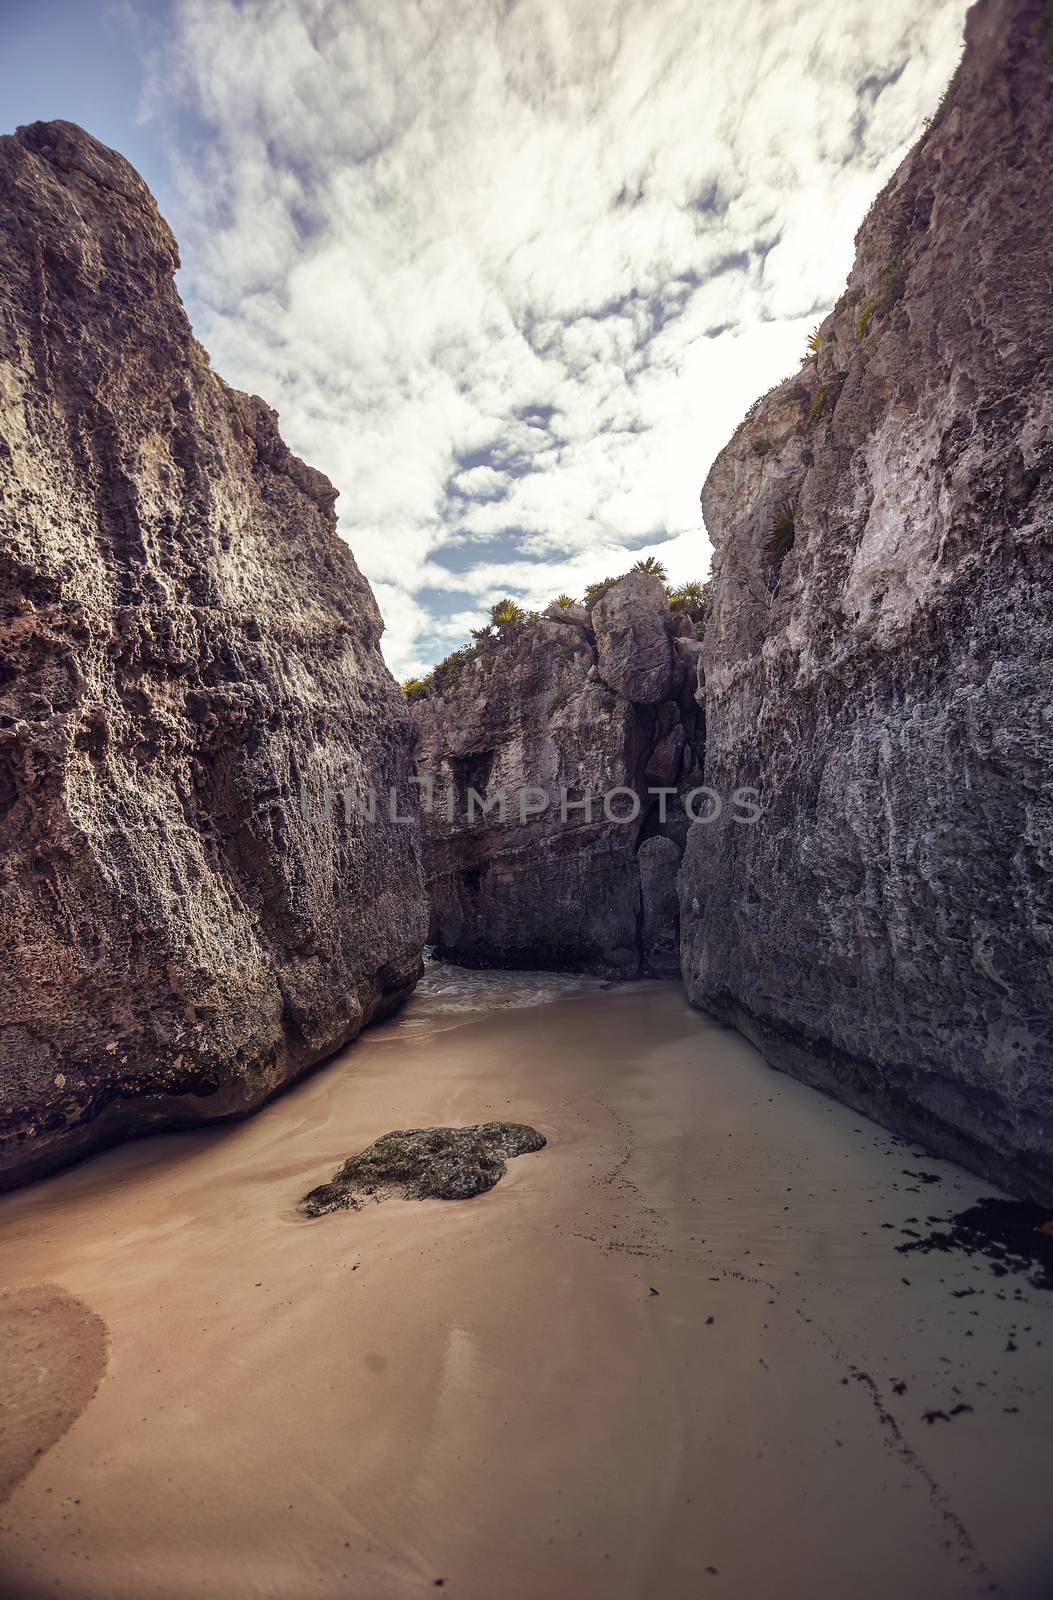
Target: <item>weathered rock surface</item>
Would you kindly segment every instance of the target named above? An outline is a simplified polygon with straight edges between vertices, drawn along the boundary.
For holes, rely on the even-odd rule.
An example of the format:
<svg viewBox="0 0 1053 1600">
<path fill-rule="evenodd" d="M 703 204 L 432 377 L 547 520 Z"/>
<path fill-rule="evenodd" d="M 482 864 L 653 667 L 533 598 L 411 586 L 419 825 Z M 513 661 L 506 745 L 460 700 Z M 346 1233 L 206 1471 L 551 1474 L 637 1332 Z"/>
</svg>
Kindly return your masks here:
<svg viewBox="0 0 1053 1600">
<path fill-rule="evenodd" d="M 661 786 L 684 792 L 701 780 L 702 712 L 695 699 L 698 672 L 674 651 L 672 620 L 661 584 L 645 574 L 630 574 L 593 608 L 596 630 L 584 609 L 530 623 L 516 638 L 473 659 L 453 689 L 413 703 L 420 730 L 418 772 L 433 782 L 432 810 L 424 813 L 425 865 L 431 908 L 430 939 L 441 956 L 464 965 L 585 970 L 620 977 L 677 970 L 668 953 L 677 946 L 675 900 L 660 894 L 649 901 L 645 935 L 639 848 L 659 832 L 678 859 L 688 825 L 680 800 L 647 793 Z M 637 699 L 616 691 L 603 677 L 603 664 Z M 492 806 L 488 812 L 470 798 L 473 790 Z M 496 804 L 501 793 L 507 798 L 503 817 Z"/>
<path fill-rule="evenodd" d="M 317 797 L 326 784 L 398 788 L 405 813 L 413 723 L 376 647 L 382 625 L 372 594 L 335 530 L 334 488 L 286 450 L 268 406 L 221 383 L 195 341 L 173 284 L 177 248 L 146 187 L 123 159 L 68 123 L 46 123 L 0 140 L 0 463 L 0 1185 L 15 1183 L 125 1134 L 243 1113 L 409 993 L 417 976 L 426 918 L 416 828 L 325 815 Z M 311 797 L 314 821 L 300 814 L 301 794 Z"/>
<path fill-rule="evenodd" d="M 846 295 L 823 325 L 818 360 L 759 402 L 715 464 L 702 497 L 716 551 L 714 595 L 705 644 L 707 782 L 721 790 L 748 783 L 761 789 L 764 817 L 752 828 L 729 818 L 691 832 L 680 879 L 685 977 L 692 1000 L 740 1027 L 777 1064 L 1023 1194 L 1053 1200 L 1053 721 L 1053 336 L 1048 229 L 1053 207 L 1053 69 L 1046 9 L 1027 0 L 985 0 L 969 13 L 965 59 L 956 87 L 864 221 Z M 789 547 L 780 563 L 771 537 L 778 528 Z"/>
<path fill-rule="evenodd" d="M 681 857 L 680 851 L 672 838 L 656 835 L 642 842 L 638 854 L 641 894 L 641 951 L 645 969 L 656 976 L 678 976 L 680 972 L 677 880 Z"/>
<path fill-rule="evenodd" d="M 316 1187 L 305 1196 L 299 1208 L 309 1216 L 318 1216 L 342 1209 L 358 1209 L 364 1201 L 380 1201 L 386 1198 L 459 1200 L 471 1198 L 492 1188 L 507 1172 L 507 1159 L 544 1148 L 547 1140 L 529 1125 L 496 1121 L 480 1125 L 401 1130 L 383 1136 L 358 1155 L 348 1160 L 329 1183 Z"/>
<path fill-rule="evenodd" d="M 653 705 L 670 698 L 673 668 L 670 624 L 661 583 L 653 575 L 633 572 L 614 585 L 592 610 L 592 623 L 595 633 L 599 676 L 614 692 L 635 705 Z"/>
</svg>

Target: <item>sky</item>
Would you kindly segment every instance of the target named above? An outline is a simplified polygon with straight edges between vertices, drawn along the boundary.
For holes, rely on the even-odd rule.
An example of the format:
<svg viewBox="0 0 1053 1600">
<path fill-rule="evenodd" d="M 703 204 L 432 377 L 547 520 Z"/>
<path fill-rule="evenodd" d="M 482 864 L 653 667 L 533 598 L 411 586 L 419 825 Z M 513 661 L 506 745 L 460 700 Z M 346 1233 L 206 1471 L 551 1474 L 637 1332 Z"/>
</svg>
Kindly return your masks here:
<svg viewBox="0 0 1053 1600">
<path fill-rule="evenodd" d="M 858 223 L 936 105 L 960 53 L 961 0 L 602 0 L 0 0 L 0 132 L 39 118 L 66 117 L 122 151 L 148 180 L 181 245 L 180 289 L 197 333 L 225 380 L 264 397 L 279 413 L 286 442 L 339 487 L 339 528 L 374 587 L 386 621 L 385 658 L 399 678 L 424 671 L 463 641 L 501 595 L 533 608 L 655 553 L 676 581 L 706 576 L 710 552 L 698 500 L 707 469 L 754 397 L 797 368 L 809 334 L 843 288 Z"/>
</svg>

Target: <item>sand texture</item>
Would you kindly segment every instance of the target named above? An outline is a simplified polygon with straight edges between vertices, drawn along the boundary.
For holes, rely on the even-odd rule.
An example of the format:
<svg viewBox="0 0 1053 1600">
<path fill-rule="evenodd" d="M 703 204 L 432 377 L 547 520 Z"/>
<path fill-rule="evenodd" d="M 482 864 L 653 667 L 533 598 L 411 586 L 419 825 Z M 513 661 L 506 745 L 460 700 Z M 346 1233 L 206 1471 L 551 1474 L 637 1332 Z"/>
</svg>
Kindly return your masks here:
<svg viewBox="0 0 1053 1600">
<path fill-rule="evenodd" d="M 106 1364 L 107 1334 L 101 1319 L 74 1296 L 51 1284 L 32 1284 L 0 1294 L 0 1500 L 4 1501 L 44 1454 L 70 1427 L 94 1395 Z"/>
<path fill-rule="evenodd" d="M 9 1600 L 61 1595 L 97 1600 L 393 1600 L 442 1590 L 463 1600 L 696 1600 L 696 1596 L 942 1600 L 989 1594 L 1037 1600 L 1053 1548 L 1048 1511 L 1053 1297 L 1018 1257 L 909 1247 L 992 1191 L 800 1083 L 769 1070 L 748 1044 L 691 1009 L 674 986 L 433 971 L 403 1017 L 384 1024 L 245 1123 L 159 1137 L 116 1149 L 0 1201 L 0 1279 L 16 1291 L 45 1279 L 90 1307 L 109 1329 L 110 1357 L 96 1394 L 0 1507 L 0 1592 Z M 548 1140 L 477 1198 L 455 1202 L 395 1199 L 310 1220 L 297 1210 L 301 1197 L 388 1130 L 506 1120 L 530 1124 Z"/>
</svg>

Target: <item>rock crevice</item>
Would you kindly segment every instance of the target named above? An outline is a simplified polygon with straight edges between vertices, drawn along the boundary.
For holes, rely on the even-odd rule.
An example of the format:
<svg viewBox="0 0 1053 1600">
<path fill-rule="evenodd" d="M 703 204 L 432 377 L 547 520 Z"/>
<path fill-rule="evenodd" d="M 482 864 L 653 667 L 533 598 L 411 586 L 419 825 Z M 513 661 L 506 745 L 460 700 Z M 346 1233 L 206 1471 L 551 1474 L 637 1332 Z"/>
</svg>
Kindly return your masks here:
<svg viewBox="0 0 1053 1600">
<path fill-rule="evenodd" d="M 703 718 L 698 702 L 698 641 L 676 633 L 673 619 L 660 581 L 639 571 L 619 581 L 591 608 L 554 606 L 506 642 L 476 655 L 451 689 L 435 691 L 413 704 L 420 730 L 418 772 L 431 783 L 431 808 L 424 816 L 425 864 L 431 907 L 430 939 L 439 954 L 464 965 L 564 968 L 621 977 L 678 973 L 677 904 L 671 888 L 688 826 L 680 797 L 702 778 Z M 496 809 L 500 795 L 506 797 L 503 817 Z M 670 789 L 664 801 L 651 790 Z M 491 810 L 470 799 L 473 790 Z"/>
</svg>

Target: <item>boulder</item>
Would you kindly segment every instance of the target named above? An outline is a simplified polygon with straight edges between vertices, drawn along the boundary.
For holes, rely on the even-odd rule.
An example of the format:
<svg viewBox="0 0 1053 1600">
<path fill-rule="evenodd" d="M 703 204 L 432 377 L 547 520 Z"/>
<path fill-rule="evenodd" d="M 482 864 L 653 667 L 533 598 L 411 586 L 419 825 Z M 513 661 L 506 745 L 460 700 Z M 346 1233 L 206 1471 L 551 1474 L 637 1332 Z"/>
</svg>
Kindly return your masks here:
<svg viewBox="0 0 1053 1600">
<path fill-rule="evenodd" d="M 342 1165 L 331 1181 L 308 1192 L 299 1208 L 312 1218 L 343 1209 L 357 1210 L 365 1202 L 380 1203 L 384 1198 L 465 1200 L 490 1190 L 506 1173 L 508 1159 L 543 1149 L 546 1138 L 528 1125 L 503 1121 L 464 1127 L 435 1127 L 391 1132 Z"/>
<path fill-rule="evenodd" d="M 649 573 L 632 572 L 611 587 L 591 610 L 596 639 L 598 673 L 602 680 L 625 700 L 637 705 L 650 705 L 669 698 L 674 674 L 670 618 L 661 582 Z"/>
</svg>

